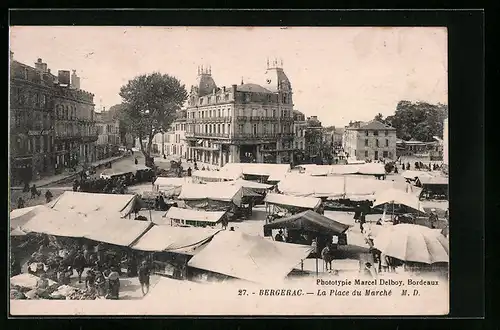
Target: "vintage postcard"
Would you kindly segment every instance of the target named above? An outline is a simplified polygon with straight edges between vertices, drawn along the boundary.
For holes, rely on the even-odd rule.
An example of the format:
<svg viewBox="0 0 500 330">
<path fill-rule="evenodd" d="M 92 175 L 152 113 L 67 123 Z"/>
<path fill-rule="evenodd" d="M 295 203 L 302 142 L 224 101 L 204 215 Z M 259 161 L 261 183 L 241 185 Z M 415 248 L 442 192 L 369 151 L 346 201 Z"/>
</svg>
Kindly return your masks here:
<svg viewBox="0 0 500 330">
<path fill-rule="evenodd" d="M 448 106 L 447 29 L 440 27 L 223 27 L 10 26 L 10 101 L 9 169 L 10 191 L 10 316 L 37 315 L 445 315 L 449 313 Z"/>
</svg>

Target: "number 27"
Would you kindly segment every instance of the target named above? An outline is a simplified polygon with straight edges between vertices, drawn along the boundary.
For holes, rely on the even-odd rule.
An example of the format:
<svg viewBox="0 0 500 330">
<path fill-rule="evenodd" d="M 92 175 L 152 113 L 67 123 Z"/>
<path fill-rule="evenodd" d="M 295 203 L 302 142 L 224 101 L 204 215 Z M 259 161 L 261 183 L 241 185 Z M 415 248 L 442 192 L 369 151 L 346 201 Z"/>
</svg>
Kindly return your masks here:
<svg viewBox="0 0 500 330">
<path fill-rule="evenodd" d="M 244 289 L 240 289 L 239 288 L 238 293 L 239 296 L 246 295 L 246 290 Z"/>
</svg>

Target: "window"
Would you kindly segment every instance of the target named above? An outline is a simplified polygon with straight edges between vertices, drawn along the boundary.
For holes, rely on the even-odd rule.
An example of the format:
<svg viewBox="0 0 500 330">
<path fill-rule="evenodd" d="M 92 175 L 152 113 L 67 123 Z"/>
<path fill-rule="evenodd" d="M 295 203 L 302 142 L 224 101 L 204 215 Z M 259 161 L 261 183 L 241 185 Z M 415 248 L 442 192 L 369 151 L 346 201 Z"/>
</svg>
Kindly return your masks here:
<svg viewBox="0 0 500 330">
<path fill-rule="evenodd" d="M 275 124 L 273 126 L 273 133 L 279 133 L 278 130 L 278 126 L 279 125 Z"/>
<path fill-rule="evenodd" d="M 365 139 L 365 147 L 368 146 L 368 139 Z"/>
<path fill-rule="evenodd" d="M 374 155 L 374 159 L 377 160 L 378 160 L 378 151 L 375 151 Z"/>
<path fill-rule="evenodd" d="M 388 158 L 388 151 L 383 151 L 383 156 L 384 158 Z"/>
<path fill-rule="evenodd" d="M 365 131 L 365 136 L 369 136 L 369 131 Z"/>
<path fill-rule="evenodd" d="M 373 134 L 374 136 L 378 136 L 379 134 L 377 133 L 379 132 L 375 130 Z"/>
<path fill-rule="evenodd" d="M 365 158 L 368 158 L 368 150 L 366 150 L 365 153 Z"/>
<path fill-rule="evenodd" d="M 379 141 L 377 138 L 376 143 L 376 147 L 379 147 Z"/>
<path fill-rule="evenodd" d="M 221 111 L 219 108 L 218 113 L 218 117 L 221 117 Z"/>
<path fill-rule="evenodd" d="M 231 134 L 230 133 L 231 124 L 227 124 L 227 134 Z"/>
<path fill-rule="evenodd" d="M 239 131 L 240 133 L 244 133 L 244 125 L 243 124 L 239 124 Z"/>
<path fill-rule="evenodd" d="M 257 135 L 257 124 L 253 124 L 253 135 Z"/>
<path fill-rule="evenodd" d="M 276 116 L 276 109 L 273 109 L 272 112 L 272 117 L 275 118 Z"/>
<path fill-rule="evenodd" d="M 263 124 L 263 133 L 266 134 L 267 134 L 267 124 Z"/>
<path fill-rule="evenodd" d="M 389 141 L 387 138 L 385 141 L 385 146 L 388 147 L 389 147 Z"/>
<path fill-rule="evenodd" d="M 388 130 L 385 130 L 385 136 L 388 136 L 389 134 Z"/>
</svg>

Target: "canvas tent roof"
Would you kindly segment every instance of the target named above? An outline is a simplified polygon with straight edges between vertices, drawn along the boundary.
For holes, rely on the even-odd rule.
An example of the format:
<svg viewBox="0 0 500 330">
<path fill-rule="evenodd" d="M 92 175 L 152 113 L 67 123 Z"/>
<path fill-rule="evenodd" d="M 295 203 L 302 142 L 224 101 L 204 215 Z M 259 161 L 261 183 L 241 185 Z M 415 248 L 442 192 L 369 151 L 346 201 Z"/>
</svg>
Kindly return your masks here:
<svg viewBox="0 0 500 330">
<path fill-rule="evenodd" d="M 241 186 L 246 188 L 255 189 L 269 189 L 273 186 L 272 185 L 260 183 L 252 181 L 242 179 L 238 179 L 238 180 L 227 182 L 233 185 L 236 185 Z"/>
<path fill-rule="evenodd" d="M 447 177 L 441 176 L 420 176 L 416 179 L 423 185 L 448 185 L 449 183 L 449 181 Z"/>
<path fill-rule="evenodd" d="M 309 197 L 301 197 L 291 196 L 273 193 L 266 194 L 265 201 L 267 203 L 286 206 L 292 206 L 302 208 L 312 209 L 316 209 L 321 204 L 321 200 L 319 198 Z"/>
<path fill-rule="evenodd" d="M 32 217 L 41 212 L 50 208 L 44 205 L 38 205 L 36 206 L 28 207 L 17 209 L 12 210 L 9 217 L 10 221 L 10 228 L 13 229 L 20 227 L 29 221 Z"/>
<path fill-rule="evenodd" d="M 171 219 L 175 219 L 184 220 L 205 222 L 216 223 L 223 217 L 226 212 L 216 212 L 202 211 L 189 209 L 185 209 L 174 207 L 172 207 L 166 212 L 165 217 Z"/>
<path fill-rule="evenodd" d="M 324 177 L 302 176 L 288 176 L 278 184 L 278 189 L 286 195 L 306 197 L 317 197 L 319 198 L 326 197 L 334 199 L 339 198 L 360 198 L 369 197 L 378 192 L 386 190 L 390 188 L 397 188 L 403 191 L 407 189 L 408 184 L 385 180 L 376 180 L 376 178 L 356 176 L 332 176 Z"/>
<path fill-rule="evenodd" d="M 264 225 L 265 228 L 275 229 L 282 228 L 303 230 L 322 233 L 327 233 L 333 235 L 338 235 L 343 233 L 350 228 L 348 225 L 341 223 L 310 210 L 276 220 L 269 224 Z"/>
<path fill-rule="evenodd" d="M 252 163 L 227 163 L 222 169 L 221 171 L 228 171 L 234 173 L 253 175 L 267 176 L 271 177 L 275 176 L 279 176 L 290 171 L 290 166 L 287 164 L 274 164 Z"/>
<path fill-rule="evenodd" d="M 112 194 L 103 194 L 67 191 L 66 191 L 49 205 L 55 210 L 65 211 L 68 210 L 73 212 L 80 213 L 87 216 L 95 216 L 97 217 L 115 219 L 120 217 L 124 217 L 133 212 L 135 208 L 140 201 L 136 195 Z"/>
<path fill-rule="evenodd" d="M 220 201 L 232 201 L 241 189 L 241 187 L 224 184 L 224 185 L 216 184 L 212 183 L 206 184 L 197 184 L 187 183 L 182 186 L 180 196 L 179 194 L 179 199 L 189 200 L 193 200 L 208 199 Z M 215 190 L 214 187 L 218 187 Z"/>
<path fill-rule="evenodd" d="M 191 255 L 198 251 L 199 247 L 204 244 L 220 231 L 218 230 L 199 228 L 189 228 L 165 226 L 153 226 L 150 230 L 135 243 L 132 248 L 137 250 L 155 252 L 167 251 L 187 254 Z"/>
<path fill-rule="evenodd" d="M 358 167 L 358 172 L 356 172 L 360 174 L 371 175 L 381 175 L 386 174 L 384 164 L 380 163 L 365 163 L 367 164 L 363 164 Z"/>
<path fill-rule="evenodd" d="M 122 219 L 108 219 L 102 223 L 102 225 L 95 229 L 84 235 L 85 238 L 101 242 L 127 247 L 134 243 L 136 240 L 153 226 L 153 222 Z"/>
<path fill-rule="evenodd" d="M 402 176 L 406 179 L 412 179 L 412 180 L 420 176 L 432 176 L 432 175 L 426 172 L 409 170 L 405 170 L 407 171 L 402 172 Z"/>
<path fill-rule="evenodd" d="M 200 170 L 192 172 L 192 177 L 203 179 L 208 179 L 229 180 L 233 180 L 237 179 L 240 175 L 237 173 L 232 172 L 228 171 L 205 171 Z"/>
<path fill-rule="evenodd" d="M 178 196 L 181 192 L 181 188 L 183 184 L 190 183 L 190 179 L 186 178 L 159 177 L 155 180 L 155 183 L 154 183 L 157 187 L 158 191 L 159 191 L 163 192 L 165 196 Z"/>
<path fill-rule="evenodd" d="M 188 266 L 200 269 L 218 273 L 256 283 L 279 283 L 303 260 L 309 255 L 312 250 L 311 246 L 306 246 L 272 241 L 261 237 L 248 235 L 240 232 L 228 231 L 220 231 L 202 251 L 197 254 L 188 262 Z"/>
<path fill-rule="evenodd" d="M 21 226 L 22 230 L 27 233 L 33 232 L 38 233 L 43 233 L 49 235 L 78 238 L 82 238 L 87 234 L 99 228 L 104 224 L 105 220 L 94 217 L 87 217 L 81 214 L 69 211 L 60 211 L 48 208 L 47 208 L 32 217 L 28 222 Z"/>
<path fill-rule="evenodd" d="M 379 193 L 375 195 L 375 201 L 373 207 L 385 204 L 399 204 L 404 205 L 418 212 L 425 213 L 425 211 L 422 206 L 417 196 L 409 193 L 404 192 L 398 189 L 389 189 Z"/>
</svg>

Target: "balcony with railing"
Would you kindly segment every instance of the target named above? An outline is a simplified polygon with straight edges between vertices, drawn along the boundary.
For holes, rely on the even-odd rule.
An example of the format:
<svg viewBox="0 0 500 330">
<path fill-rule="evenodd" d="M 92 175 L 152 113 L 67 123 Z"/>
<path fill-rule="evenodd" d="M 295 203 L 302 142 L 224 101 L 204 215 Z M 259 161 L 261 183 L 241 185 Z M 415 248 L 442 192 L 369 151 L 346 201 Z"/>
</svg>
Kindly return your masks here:
<svg viewBox="0 0 500 330">
<path fill-rule="evenodd" d="M 197 133 L 190 132 L 186 132 L 185 134 L 186 138 L 229 138 L 230 135 L 227 133 L 205 133 L 195 132 Z"/>
<path fill-rule="evenodd" d="M 289 138 L 293 138 L 293 133 L 255 133 L 257 134 L 249 133 L 235 133 L 234 136 L 235 139 L 270 139 Z"/>
<path fill-rule="evenodd" d="M 189 123 L 203 123 L 216 122 L 220 123 L 225 122 L 230 122 L 232 121 L 232 117 L 205 117 L 201 118 L 190 118 L 186 119 L 186 122 Z"/>
</svg>

